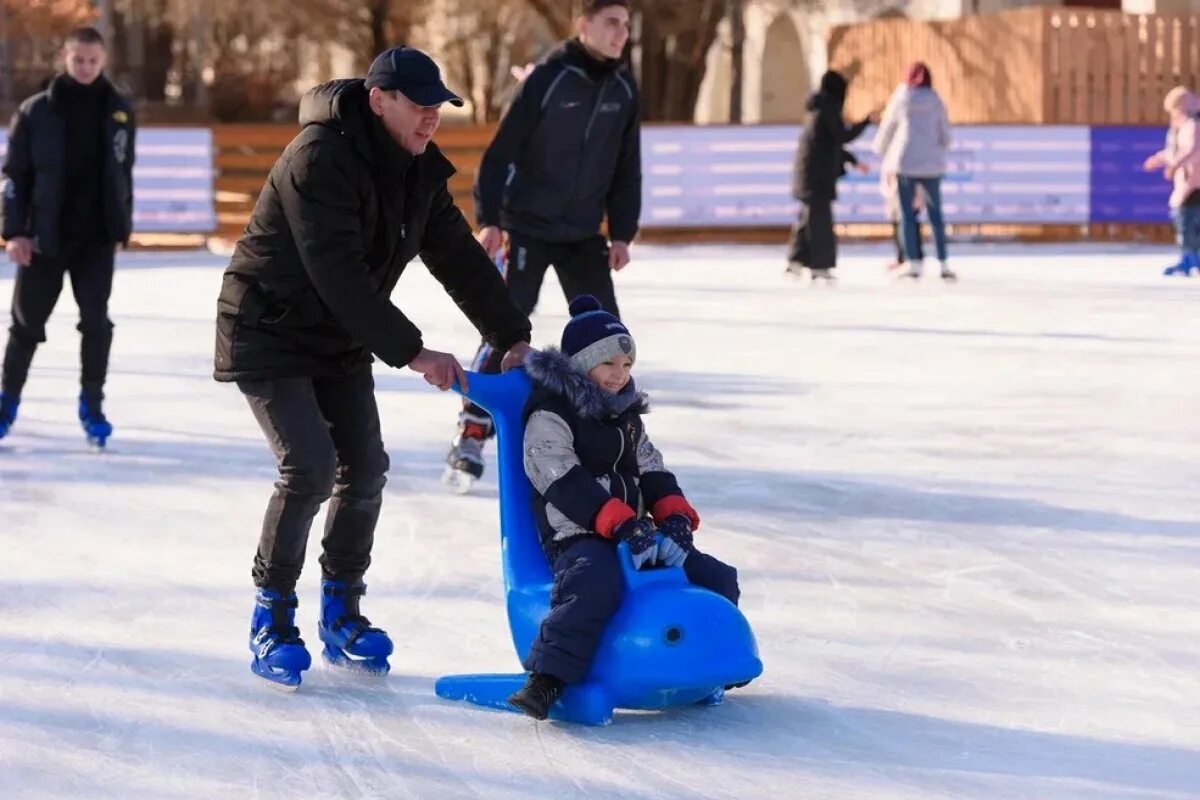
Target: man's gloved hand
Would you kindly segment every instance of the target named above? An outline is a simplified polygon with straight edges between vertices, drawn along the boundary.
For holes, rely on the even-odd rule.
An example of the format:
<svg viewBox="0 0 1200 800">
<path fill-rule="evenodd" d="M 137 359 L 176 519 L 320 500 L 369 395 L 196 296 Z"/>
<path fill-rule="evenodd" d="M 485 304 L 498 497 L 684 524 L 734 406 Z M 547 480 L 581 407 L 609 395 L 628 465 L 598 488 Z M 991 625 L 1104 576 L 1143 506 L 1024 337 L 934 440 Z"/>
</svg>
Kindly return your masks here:
<svg viewBox="0 0 1200 800">
<path fill-rule="evenodd" d="M 682 514 L 672 514 L 665 519 L 659 529 L 665 538 L 670 540 L 685 552 L 690 553 L 694 548 L 691 521 Z"/>
<path fill-rule="evenodd" d="M 614 539 L 627 542 L 635 569 L 640 569 L 647 564 L 652 564 L 656 561 L 658 547 L 653 524 L 649 519 L 630 519 L 618 526 L 614 531 Z"/>
</svg>

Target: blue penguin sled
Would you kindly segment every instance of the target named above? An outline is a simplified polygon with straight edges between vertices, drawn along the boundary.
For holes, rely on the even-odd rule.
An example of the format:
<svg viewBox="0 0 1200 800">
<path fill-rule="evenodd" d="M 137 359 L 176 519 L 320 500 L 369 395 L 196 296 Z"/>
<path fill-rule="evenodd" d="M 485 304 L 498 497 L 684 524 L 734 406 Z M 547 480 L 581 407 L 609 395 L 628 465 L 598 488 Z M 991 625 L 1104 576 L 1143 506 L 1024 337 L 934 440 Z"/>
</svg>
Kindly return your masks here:
<svg viewBox="0 0 1200 800">
<path fill-rule="evenodd" d="M 624 592 L 621 608 L 608 625 L 586 680 L 566 687 L 563 696 L 550 710 L 551 719 L 594 725 L 608 725 L 616 708 L 652 710 L 699 703 L 714 705 L 723 701 L 725 687 L 750 681 L 763 673 L 755 638 L 745 617 L 735 605 L 716 593 L 689 584 L 681 567 L 668 567 L 639 571 L 634 569 L 625 545 L 618 546 Z M 497 435 L 501 543 L 508 621 L 518 658 L 523 662 L 549 608 L 552 576 L 540 543 L 532 511 L 533 490 L 524 473 L 522 409 L 532 386 L 524 371 L 514 370 L 502 375 L 468 374 L 468 398 L 492 413 Z M 436 696 L 516 712 L 506 699 L 525 683 L 525 672 L 444 676 L 435 682 Z"/>
</svg>

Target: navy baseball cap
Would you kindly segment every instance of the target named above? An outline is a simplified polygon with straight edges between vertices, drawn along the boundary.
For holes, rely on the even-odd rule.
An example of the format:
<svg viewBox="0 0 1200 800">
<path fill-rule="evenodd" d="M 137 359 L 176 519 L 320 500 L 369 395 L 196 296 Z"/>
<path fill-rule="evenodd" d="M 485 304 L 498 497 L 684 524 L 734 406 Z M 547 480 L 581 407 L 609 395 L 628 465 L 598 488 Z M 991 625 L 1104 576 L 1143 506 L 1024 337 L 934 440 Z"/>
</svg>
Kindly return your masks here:
<svg viewBox="0 0 1200 800">
<path fill-rule="evenodd" d="M 442 81 L 440 70 L 436 64 L 428 55 L 414 48 L 399 46 L 380 53 L 373 61 L 366 75 L 365 84 L 368 89 L 377 87 L 387 91 L 398 90 L 415 103 L 422 106 L 433 106 L 446 102 L 461 108 L 464 104 L 463 99 L 449 90 Z"/>
</svg>

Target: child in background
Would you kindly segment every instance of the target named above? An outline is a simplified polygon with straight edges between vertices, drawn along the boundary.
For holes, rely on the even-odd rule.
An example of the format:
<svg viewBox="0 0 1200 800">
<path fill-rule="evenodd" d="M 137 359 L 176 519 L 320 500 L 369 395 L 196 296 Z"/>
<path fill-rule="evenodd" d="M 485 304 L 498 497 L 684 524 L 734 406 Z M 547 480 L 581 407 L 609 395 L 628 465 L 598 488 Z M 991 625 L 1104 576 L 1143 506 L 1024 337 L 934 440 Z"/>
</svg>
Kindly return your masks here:
<svg viewBox="0 0 1200 800">
<path fill-rule="evenodd" d="M 524 467 L 536 493 L 534 511 L 542 544 L 554 575 L 550 609 L 523 665 L 530 673 L 525 685 L 508 699 L 511 704 L 535 719 L 544 719 L 565 686 L 585 679 L 606 625 L 620 607 L 622 584 L 616 545 L 626 541 L 637 570 L 657 563 L 682 567 L 690 583 L 715 591 L 736 604 L 739 597 L 737 570 L 693 548 L 693 532 L 701 522 L 646 434 L 641 416 L 647 409 L 647 398 L 637 390 L 630 374 L 637 353 L 630 332 L 618 318 L 602 310 L 597 298 L 585 294 L 570 303 L 571 318 L 562 335 L 562 349 L 531 353 L 525 365 L 534 386 L 525 408 Z"/>
<path fill-rule="evenodd" d="M 1180 262 L 1163 270 L 1165 276 L 1177 275 L 1187 276 L 1193 268 L 1200 270 L 1200 138 L 1197 134 L 1197 117 L 1200 112 L 1200 103 L 1195 95 L 1183 86 L 1177 86 L 1168 92 L 1164 100 L 1164 110 L 1169 114 L 1170 122 L 1164 149 L 1146 159 L 1142 167 L 1148 171 L 1162 169 L 1165 178 L 1174 184 L 1168 201 L 1181 252 Z"/>
</svg>

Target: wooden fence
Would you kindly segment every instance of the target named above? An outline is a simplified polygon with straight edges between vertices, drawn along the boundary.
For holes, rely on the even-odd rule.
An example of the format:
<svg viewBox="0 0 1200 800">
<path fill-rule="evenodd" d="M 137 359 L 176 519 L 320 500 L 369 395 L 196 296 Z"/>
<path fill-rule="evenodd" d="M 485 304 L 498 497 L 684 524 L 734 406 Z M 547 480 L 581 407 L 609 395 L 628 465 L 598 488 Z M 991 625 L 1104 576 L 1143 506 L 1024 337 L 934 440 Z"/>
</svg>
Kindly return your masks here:
<svg viewBox="0 0 1200 800">
<path fill-rule="evenodd" d="M 1038 7 L 946 21 L 882 20 L 831 29 L 828 43 L 829 65 L 852 79 L 847 102 L 847 115 L 860 116 L 883 105 L 914 60 L 927 63 L 954 122 L 1001 124 L 1164 124 L 1162 101 L 1167 91 L 1178 83 L 1200 89 L 1200 15 L 1128 15 L 1117 12 Z"/>
<path fill-rule="evenodd" d="M 299 131 L 298 126 L 273 124 L 233 124 L 213 126 L 216 172 L 215 183 L 218 230 L 216 235 L 221 239 L 236 240 L 249 219 L 250 213 L 272 165 L 286 146 Z M 494 132 L 492 127 L 446 126 L 438 130 L 437 144 L 458 170 L 449 183 L 450 190 L 456 202 L 470 221 L 474 222 L 472 188 L 481 157 Z"/>
</svg>

